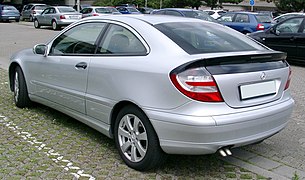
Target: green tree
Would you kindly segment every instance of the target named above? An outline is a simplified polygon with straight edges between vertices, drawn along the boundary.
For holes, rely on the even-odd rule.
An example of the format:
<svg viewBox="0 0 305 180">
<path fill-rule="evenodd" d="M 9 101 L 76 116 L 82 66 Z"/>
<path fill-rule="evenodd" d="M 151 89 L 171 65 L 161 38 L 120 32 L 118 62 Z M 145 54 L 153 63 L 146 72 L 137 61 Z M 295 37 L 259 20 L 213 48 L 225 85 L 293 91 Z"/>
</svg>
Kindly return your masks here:
<svg viewBox="0 0 305 180">
<path fill-rule="evenodd" d="M 303 10 L 304 12 L 305 8 L 305 0 L 274 0 L 274 2 L 278 9 L 285 12 L 298 12 Z"/>
</svg>

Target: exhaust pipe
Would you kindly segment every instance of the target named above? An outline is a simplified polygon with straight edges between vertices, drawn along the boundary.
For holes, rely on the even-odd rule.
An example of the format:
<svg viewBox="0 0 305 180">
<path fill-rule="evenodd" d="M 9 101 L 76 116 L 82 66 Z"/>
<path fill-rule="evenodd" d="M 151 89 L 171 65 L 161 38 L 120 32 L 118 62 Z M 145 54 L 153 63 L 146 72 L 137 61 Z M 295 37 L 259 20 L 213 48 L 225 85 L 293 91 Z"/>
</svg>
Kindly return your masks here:
<svg viewBox="0 0 305 180">
<path fill-rule="evenodd" d="M 232 151 L 231 153 L 230 149 L 226 148 L 221 148 L 223 149 L 219 149 L 219 151 L 220 155 L 224 157 L 232 155 Z"/>
</svg>

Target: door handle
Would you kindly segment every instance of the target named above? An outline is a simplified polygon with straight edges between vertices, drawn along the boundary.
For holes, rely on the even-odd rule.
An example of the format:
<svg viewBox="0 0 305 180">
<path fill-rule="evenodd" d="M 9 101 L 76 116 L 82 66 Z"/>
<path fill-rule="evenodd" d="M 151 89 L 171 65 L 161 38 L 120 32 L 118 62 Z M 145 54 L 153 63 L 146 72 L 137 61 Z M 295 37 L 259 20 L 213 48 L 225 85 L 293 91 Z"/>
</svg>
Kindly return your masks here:
<svg viewBox="0 0 305 180">
<path fill-rule="evenodd" d="M 79 63 L 74 66 L 78 69 L 83 68 L 81 69 L 86 69 L 87 67 L 87 63 L 85 62 L 81 62 Z"/>
</svg>

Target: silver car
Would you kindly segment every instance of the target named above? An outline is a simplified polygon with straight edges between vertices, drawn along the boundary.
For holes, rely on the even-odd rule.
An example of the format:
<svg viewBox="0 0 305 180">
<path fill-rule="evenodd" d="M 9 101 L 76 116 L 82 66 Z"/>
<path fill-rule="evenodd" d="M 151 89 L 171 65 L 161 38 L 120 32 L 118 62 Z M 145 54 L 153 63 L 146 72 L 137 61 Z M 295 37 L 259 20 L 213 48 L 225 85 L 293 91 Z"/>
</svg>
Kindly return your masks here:
<svg viewBox="0 0 305 180">
<path fill-rule="evenodd" d="M 31 3 L 26 5 L 25 5 L 22 10 L 21 13 L 20 20 L 26 20 L 28 19 L 29 21 L 33 21 L 35 17 L 43 12 L 43 10 L 47 8 L 49 6 L 45 4 L 41 4 Z"/>
<path fill-rule="evenodd" d="M 192 18 L 182 18 L 171 16 L 119 15 L 111 15 L 86 18 L 66 28 L 46 44 L 40 44 L 31 49 L 21 51 L 12 56 L 9 68 L 10 88 L 14 93 L 14 100 L 17 107 L 27 107 L 36 102 L 56 109 L 94 128 L 109 137 L 114 138 L 116 146 L 121 157 L 128 166 L 138 170 L 146 170 L 157 166 L 165 160 L 165 154 L 210 154 L 218 151 L 224 156 L 231 154 L 231 148 L 259 142 L 281 131 L 286 125 L 294 105 L 289 89 L 291 70 L 285 59 L 286 55 L 282 52 L 274 51 L 256 42 L 236 31 L 222 25 Z"/>
<path fill-rule="evenodd" d="M 92 16 L 99 16 L 113 14 L 121 14 L 116 8 L 112 7 L 105 7 L 94 6 L 90 7 L 87 7 L 81 10 L 80 13 L 82 13 L 82 17 L 84 18 Z"/>
<path fill-rule="evenodd" d="M 54 7 L 50 7 L 45 9 L 41 14 L 36 16 L 34 19 L 34 26 L 35 28 L 39 28 L 42 26 L 52 26 L 52 28 L 53 30 L 57 30 L 61 28 L 62 26 L 66 26 L 72 23 L 81 19 L 82 17 L 81 13 L 79 13 L 74 9 L 72 7 L 62 6 L 56 6 Z"/>
</svg>

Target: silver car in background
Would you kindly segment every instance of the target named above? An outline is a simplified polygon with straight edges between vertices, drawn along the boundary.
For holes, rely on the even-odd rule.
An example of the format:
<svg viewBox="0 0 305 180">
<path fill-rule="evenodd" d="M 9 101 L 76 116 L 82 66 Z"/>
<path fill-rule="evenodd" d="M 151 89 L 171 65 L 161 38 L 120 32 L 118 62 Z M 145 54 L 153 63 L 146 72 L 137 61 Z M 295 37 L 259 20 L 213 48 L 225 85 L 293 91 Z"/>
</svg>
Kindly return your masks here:
<svg viewBox="0 0 305 180">
<path fill-rule="evenodd" d="M 99 16 L 113 14 L 121 14 L 116 8 L 112 7 L 104 7 L 94 6 L 90 6 L 92 7 L 87 7 L 81 10 L 80 13 L 82 13 L 82 17 L 84 18 L 92 16 Z"/>
<path fill-rule="evenodd" d="M 20 13 L 19 12 L 14 6 L 6 5 L 1 5 L 0 3 L 0 23 L 1 21 L 5 21 L 7 22 L 13 20 L 17 22 L 19 22 L 20 17 Z"/>
<path fill-rule="evenodd" d="M 231 154 L 231 148 L 259 142 L 281 131 L 286 125 L 294 105 L 289 89 L 291 70 L 284 53 L 272 50 L 260 44 L 248 37 L 228 27 L 199 19 L 168 16 L 134 15 L 111 15 L 85 18 L 69 26 L 62 31 L 47 44 L 40 44 L 31 49 L 21 51 L 11 57 L 9 69 L 10 87 L 13 92 L 16 106 L 21 108 L 30 106 L 34 101 L 61 111 L 94 128 L 109 137 L 114 138 L 116 146 L 121 157 L 128 166 L 138 170 L 146 170 L 159 166 L 165 159 L 165 154 L 210 154 L 218 151 L 225 156 Z"/>
<path fill-rule="evenodd" d="M 36 16 L 42 13 L 44 9 L 45 9 L 50 6 L 43 4 L 30 3 L 30 4 L 25 5 L 22 10 L 21 13 L 20 20 L 26 20 L 33 21 Z"/>
<path fill-rule="evenodd" d="M 34 20 L 34 26 L 35 28 L 39 28 L 42 26 L 52 26 L 53 31 L 54 30 L 57 30 L 61 28 L 62 26 L 66 26 L 72 23 L 81 19 L 82 17 L 81 13 L 79 13 L 74 9 L 72 7 L 62 6 L 55 6 L 53 7 L 49 7 L 44 10 L 41 14 L 36 16 Z"/>
</svg>

